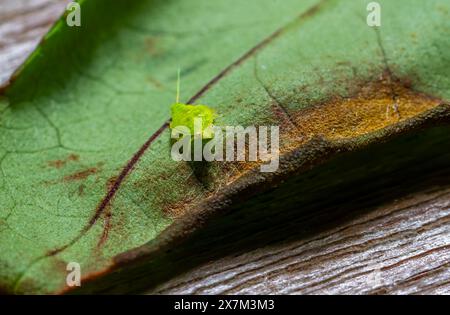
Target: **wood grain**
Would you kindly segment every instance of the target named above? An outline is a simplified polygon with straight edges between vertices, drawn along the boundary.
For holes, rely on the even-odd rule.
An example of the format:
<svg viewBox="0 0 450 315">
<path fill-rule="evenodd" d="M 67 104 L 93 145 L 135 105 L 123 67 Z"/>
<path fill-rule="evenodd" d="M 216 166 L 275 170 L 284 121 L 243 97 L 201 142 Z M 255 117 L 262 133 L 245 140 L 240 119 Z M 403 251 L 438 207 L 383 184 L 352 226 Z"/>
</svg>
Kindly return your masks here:
<svg viewBox="0 0 450 315">
<path fill-rule="evenodd" d="M 64 10 L 68 0 L 0 0 L 0 87 L 5 86 L 13 73 L 25 60 L 29 54 L 33 51 L 43 35 L 48 31 L 51 26 Z"/>
<path fill-rule="evenodd" d="M 292 237 L 219 258 L 197 266 L 146 292 L 152 294 L 446 294 L 450 293 L 450 180 L 444 180 L 449 177 L 445 174 L 439 184 L 431 180 L 412 192 L 377 202 L 377 206 L 368 208 L 342 209 L 338 214 L 326 209 L 320 216 L 302 223 L 309 232 L 290 230 Z M 65 7 L 67 0 L 0 0 L 0 86 L 5 85 L 16 68 L 23 62 Z M 386 187 L 386 195 L 397 187 Z M 294 228 L 302 229 L 301 225 Z"/>
<path fill-rule="evenodd" d="M 229 256 L 205 264 L 156 288 L 150 293 L 173 294 L 414 294 L 425 293 L 429 294 L 450 293 L 450 187 L 439 186 L 427 189 L 381 205 L 376 209 L 368 211 L 362 209 L 348 213 L 355 217 L 342 222 L 342 218 L 331 220 L 323 220 L 323 225 L 328 226 L 323 232 L 320 226 L 313 227 L 318 233 L 312 232 L 310 237 L 279 243 L 250 251 L 236 256 Z"/>
</svg>

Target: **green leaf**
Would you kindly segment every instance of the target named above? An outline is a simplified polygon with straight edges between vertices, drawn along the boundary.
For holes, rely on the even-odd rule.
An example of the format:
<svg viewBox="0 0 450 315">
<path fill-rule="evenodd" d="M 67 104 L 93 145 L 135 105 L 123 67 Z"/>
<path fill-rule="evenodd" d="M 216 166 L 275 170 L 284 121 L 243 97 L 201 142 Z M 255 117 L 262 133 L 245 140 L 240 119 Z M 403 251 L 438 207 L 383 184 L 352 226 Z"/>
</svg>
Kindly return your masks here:
<svg viewBox="0 0 450 315">
<path fill-rule="evenodd" d="M 59 21 L 18 73 L 0 101 L 0 285 L 3 291 L 18 293 L 56 293 L 68 291 L 66 266 L 70 262 L 79 262 L 83 274 L 82 285 L 115 273 L 120 279 L 138 261 L 152 260 L 200 226 L 201 217 L 210 212 L 219 212 L 240 200 L 278 185 L 283 179 L 295 176 L 302 178 L 302 172 L 342 152 L 363 149 L 375 142 L 381 142 L 412 130 L 448 121 L 448 101 L 450 97 L 450 23 L 448 2 L 415 0 L 380 1 L 382 12 L 381 28 L 369 27 L 366 22 L 368 1 L 268 0 L 122 1 L 88 0 L 82 2 L 82 27 L 67 27 L 64 18 Z M 192 95 L 187 104 L 207 104 L 220 116 L 216 118 L 218 125 L 281 125 L 280 152 L 283 158 L 278 172 L 261 176 L 257 163 L 210 163 L 206 174 L 199 176 L 190 164 L 171 160 L 169 122 L 178 66 L 182 69 L 183 95 Z M 174 124 L 180 123 L 176 114 Z"/>
</svg>

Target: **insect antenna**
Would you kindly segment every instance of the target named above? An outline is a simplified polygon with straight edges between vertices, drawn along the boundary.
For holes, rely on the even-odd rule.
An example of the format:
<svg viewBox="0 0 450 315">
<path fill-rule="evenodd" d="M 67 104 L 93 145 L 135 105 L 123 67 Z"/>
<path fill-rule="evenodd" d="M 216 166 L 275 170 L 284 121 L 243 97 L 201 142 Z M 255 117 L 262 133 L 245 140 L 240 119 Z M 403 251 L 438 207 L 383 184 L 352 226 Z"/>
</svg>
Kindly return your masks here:
<svg viewBox="0 0 450 315">
<path fill-rule="evenodd" d="M 176 99 L 176 103 L 179 103 L 180 93 L 180 68 L 178 68 L 177 77 L 177 84 Z"/>
</svg>

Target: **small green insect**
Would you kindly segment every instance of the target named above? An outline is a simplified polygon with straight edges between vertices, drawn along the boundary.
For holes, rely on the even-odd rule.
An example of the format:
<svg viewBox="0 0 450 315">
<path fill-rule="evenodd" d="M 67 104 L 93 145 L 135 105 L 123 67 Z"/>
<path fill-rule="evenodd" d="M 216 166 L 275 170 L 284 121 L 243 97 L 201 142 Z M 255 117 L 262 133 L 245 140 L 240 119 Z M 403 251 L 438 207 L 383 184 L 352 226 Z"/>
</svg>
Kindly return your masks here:
<svg viewBox="0 0 450 315">
<path fill-rule="evenodd" d="M 173 129 L 180 126 L 184 126 L 190 129 L 191 135 L 195 135 L 194 122 L 196 118 L 201 118 L 201 130 L 203 139 L 211 139 L 213 136 L 213 125 L 214 121 L 217 116 L 214 110 L 205 105 L 196 105 L 184 104 L 179 102 L 180 94 L 180 70 L 178 70 L 177 91 L 176 97 L 176 101 L 171 107 L 172 121 L 171 119 L 170 128 Z"/>
</svg>

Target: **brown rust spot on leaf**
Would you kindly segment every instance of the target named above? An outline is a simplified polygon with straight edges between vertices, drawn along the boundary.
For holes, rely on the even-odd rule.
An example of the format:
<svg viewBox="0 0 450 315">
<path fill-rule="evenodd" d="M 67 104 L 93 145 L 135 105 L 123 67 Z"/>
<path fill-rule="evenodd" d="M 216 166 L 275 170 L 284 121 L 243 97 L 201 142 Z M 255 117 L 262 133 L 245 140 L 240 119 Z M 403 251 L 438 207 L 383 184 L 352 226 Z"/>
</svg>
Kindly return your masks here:
<svg viewBox="0 0 450 315">
<path fill-rule="evenodd" d="M 60 160 L 56 160 L 48 161 L 47 163 L 49 167 L 51 167 L 59 169 L 65 166 L 68 162 L 72 161 L 75 162 L 79 161 L 79 156 L 75 154 L 71 154 L 64 159 Z"/>
<path fill-rule="evenodd" d="M 86 179 L 90 176 L 94 175 L 95 174 L 99 172 L 98 168 L 92 167 L 94 168 L 90 168 L 68 175 L 63 178 L 64 181 L 77 181 Z"/>
<path fill-rule="evenodd" d="M 338 140 L 366 135 L 402 121 L 412 118 L 442 103 L 440 99 L 434 98 L 410 89 L 410 82 L 406 80 L 398 80 L 391 82 L 388 78 L 384 77 L 378 81 L 367 84 L 353 97 L 345 98 L 334 98 L 325 103 L 302 110 L 293 115 L 299 129 L 298 132 L 306 142 L 317 135 L 329 140 Z"/>
<path fill-rule="evenodd" d="M 77 182 L 85 180 L 91 176 L 96 174 L 100 172 L 104 164 L 103 162 L 99 162 L 96 167 L 90 167 L 85 169 L 79 170 L 73 173 L 66 175 L 59 179 L 53 180 L 44 181 L 43 183 L 47 185 L 52 185 L 56 184 L 63 183 Z M 84 184 L 81 184 L 78 188 L 78 195 L 80 196 L 84 194 L 84 190 L 85 188 Z M 98 181 L 98 176 L 97 179 Z"/>
<path fill-rule="evenodd" d="M 186 209 L 186 205 L 188 205 L 192 203 L 194 199 L 195 198 L 188 198 L 179 202 L 169 204 L 164 207 L 163 208 L 163 212 L 168 216 L 172 218 L 175 218 L 180 216 L 184 214 Z"/>
<path fill-rule="evenodd" d="M 104 212 L 104 225 L 102 234 L 99 241 L 97 245 L 98 248 L 104 245 L 108 238 L 110 230 L 111 230 L 111 225 L 112 215 L 111 208 L 108 206 L 106 210 L 106 212 Z"/>
<path fill-rule="evenodd" d="M 106 190 L 109 191 L 111 190 L 117 181 L 118 180 L 118 176 L 115 176 L 111 177 L 107 180 L 106 185 Z"/>
</svg>

